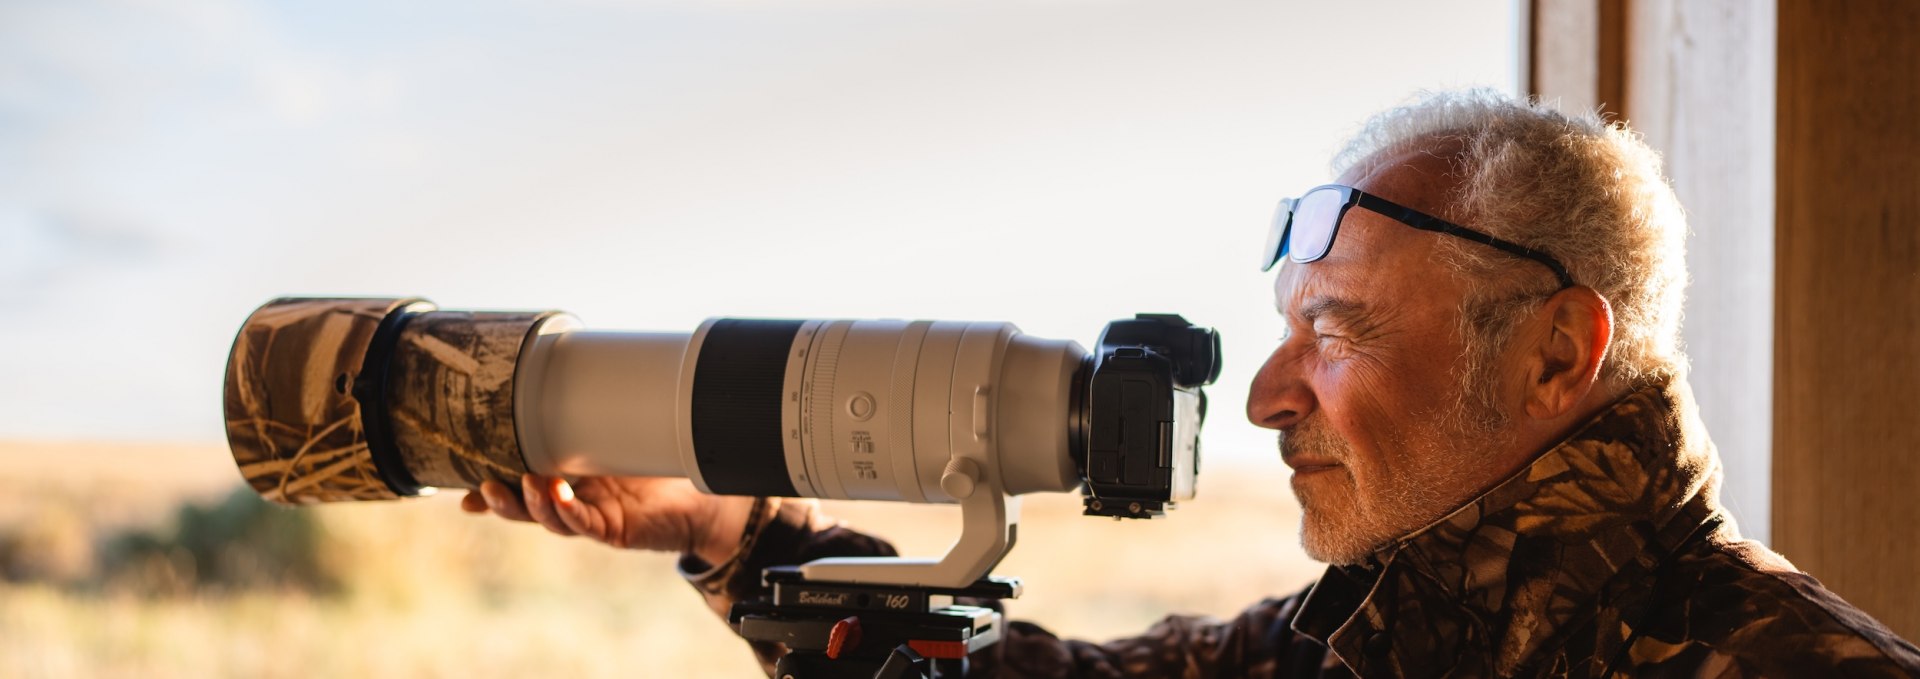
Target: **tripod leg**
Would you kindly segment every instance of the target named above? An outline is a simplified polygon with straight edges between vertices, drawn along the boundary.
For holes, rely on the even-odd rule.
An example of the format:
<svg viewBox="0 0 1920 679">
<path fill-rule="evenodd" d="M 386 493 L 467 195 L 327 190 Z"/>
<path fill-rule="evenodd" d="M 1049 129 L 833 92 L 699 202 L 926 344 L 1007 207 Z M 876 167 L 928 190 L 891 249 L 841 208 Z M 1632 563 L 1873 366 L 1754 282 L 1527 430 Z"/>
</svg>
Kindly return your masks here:
<svg viewBox="0 0 1920 679">
<path fill-rule="evenodd" d="M 896 647 L 875 675 L 873 679 L 931 679 L 930 662 L 905 644 Z"/>
<path fill-rule="evenodd" d="M 772 677 L 779 679 L 794 679 L 805 674 L 798 666 L 799 664 L 795 659 L 794 654 L 789 653 L 777 659 Z"/>
</svg>

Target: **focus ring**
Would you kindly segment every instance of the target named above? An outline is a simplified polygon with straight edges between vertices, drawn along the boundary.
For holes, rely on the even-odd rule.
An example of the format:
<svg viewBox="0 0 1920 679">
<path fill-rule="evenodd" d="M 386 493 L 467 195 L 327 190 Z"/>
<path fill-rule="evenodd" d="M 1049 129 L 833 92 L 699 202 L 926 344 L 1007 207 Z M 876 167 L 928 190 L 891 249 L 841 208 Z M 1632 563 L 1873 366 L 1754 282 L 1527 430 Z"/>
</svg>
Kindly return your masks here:
<svg viewBox="0 0 1920 679">
<path fill-rule="evenodd" d="M 836 394 L 839 372 L 839 356 L 852 324 L 846 321 L 833 321 L 822 324 L 812 351 L 803 414 L 805 442 L 812 454 L 803 453 L 814 488 L 823 497 L 845 497 L 844 485 L 836 472 L 840 467 L 836 458 L 835 408 L 837 404 Z"/>
</svg>

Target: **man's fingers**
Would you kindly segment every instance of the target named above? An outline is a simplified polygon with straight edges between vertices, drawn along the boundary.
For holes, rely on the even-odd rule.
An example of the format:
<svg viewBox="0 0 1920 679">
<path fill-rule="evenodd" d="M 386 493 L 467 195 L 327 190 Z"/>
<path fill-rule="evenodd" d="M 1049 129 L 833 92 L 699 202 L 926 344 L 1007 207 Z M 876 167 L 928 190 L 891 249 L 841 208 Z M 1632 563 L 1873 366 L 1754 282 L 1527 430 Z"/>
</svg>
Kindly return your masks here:
<svg viewBox="0 0 1920 679">
<path fill-rule="evenodd" d="M 528 511 L 534 520 L 552 532 L 565 536 L 572 536 L 577 534 L 562 521 L 555 510 L 554 503 L 555 485 L 561 480 L 554 478 L 529 474 L 522 476 L 522 485 Z"/>
<path fill-rule="evenodd" d="M 616 529 L 622 524 L 621 517 L 608 515 L 598 506 L 575 497 L 573 487 L 562 479 L 530 474 L 521 477 L 521 496 L 517 496 L 503 483 L 492 481 L 484 482 L 479 490 L 461 498 L 462 510 L 475 513 L 491 512 L 511 520 L 537 523 L 554 533 L 564 536 L 585 535 L 617 547 L 627 547 Z"/>
<path fill-rule="evenodd" d="M 567 527 L 579 534 L 596 538 L 604 542 L 615 543 L 614 536 L 609 535 L 607 529 L 607 518 L 595 507 L 574 497 L 571 486 L 563 480 L 559 480 L 554 489 L 557 501 L 555 505 L 556 513 Z M 617 547 L 623 545 L 613 544 Z"/>
<path fill-rule="evenodd" d="M 488 508 L 501 517 L 511 520 L 529 522 L 533 521 L 522 502 L 502 483 L 495 481 L 487 481 L 481 485 L 481 493 Z"/>
</svg>

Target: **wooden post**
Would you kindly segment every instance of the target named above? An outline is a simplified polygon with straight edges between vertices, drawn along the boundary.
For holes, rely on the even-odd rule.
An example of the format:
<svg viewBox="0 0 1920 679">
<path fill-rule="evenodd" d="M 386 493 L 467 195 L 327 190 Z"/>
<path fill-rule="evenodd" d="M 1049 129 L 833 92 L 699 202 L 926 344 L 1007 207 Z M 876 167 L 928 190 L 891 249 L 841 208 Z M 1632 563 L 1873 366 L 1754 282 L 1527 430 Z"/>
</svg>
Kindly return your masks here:
<svg viewBox="0 0 1920 679">
<path fill-rule="evenodd" d="M 1532 0 L 1526 14 L 1531 29 L 1526 44 L 1530 51 L 1527 90 L 1555 101 L 1564 111 L 1598 110 L 1618 115 L 1623 94 L 1622 82 L 1621 41 L 1624 35 L 1624 11 L 1619 0 Z"/>
<path fill-rule="evenodd" d="M 1774 517 L 1775 549 L 1908 639 L 1920 638 L 1920 39 L 1920 4 L 1906 0 L 1851 0 L 1845 3 L 1782 0 L 1778 6 L 1777 252 Z"/>
</svg>

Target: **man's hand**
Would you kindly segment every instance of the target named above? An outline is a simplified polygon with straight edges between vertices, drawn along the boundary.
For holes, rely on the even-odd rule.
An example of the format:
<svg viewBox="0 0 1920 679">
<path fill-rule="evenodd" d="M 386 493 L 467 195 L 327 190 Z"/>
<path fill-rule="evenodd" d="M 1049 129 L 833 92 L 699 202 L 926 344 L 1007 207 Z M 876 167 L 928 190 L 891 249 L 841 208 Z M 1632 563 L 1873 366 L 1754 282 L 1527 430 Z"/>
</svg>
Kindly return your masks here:
<svg viewBox="0 0 1920 679">
<path fill-rule="evenodd" d="M 558 478 L 529 474 L 521 478 L 523 501 L 501 483 L 491 481 L 462 499 L 462 509 L 475 514 L 491 512 L 510 520 L 534 522 L 561 536 L 585 536 L 614 547 L 651 550 L 691 552 L 712 565 L 728 560 L 737 548 L 754 500 L 750 497 L 718 496 L 699 493 L 688 479 L 643 477 L 585 477 L 572 484 Z"/>
</svg>

